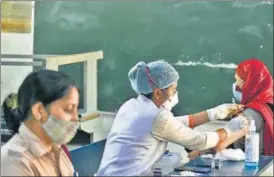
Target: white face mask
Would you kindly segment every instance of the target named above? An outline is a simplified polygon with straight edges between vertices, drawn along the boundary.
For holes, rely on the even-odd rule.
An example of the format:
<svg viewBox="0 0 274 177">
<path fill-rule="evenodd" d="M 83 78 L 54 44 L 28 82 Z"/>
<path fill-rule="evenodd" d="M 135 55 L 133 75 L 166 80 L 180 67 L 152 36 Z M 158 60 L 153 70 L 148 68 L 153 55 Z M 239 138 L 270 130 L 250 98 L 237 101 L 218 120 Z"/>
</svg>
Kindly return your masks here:
<svg viewBox="0 0 274 177">
<path fill-rule="evenodd" d="M 179 100 L 178 99 L 178 92 L 176 92 L 173 96 L 168 99 L 164 104 L 163 102 L 163 107 L 169 110 L 170 111 L 171 111 L 173 107 L 177 104 L 178 104 Z"/>
<path fill-rule="evenodd" d="M 77 132 L 77 128 L 78 129 L 80 124 L 79 123 L 78 121 L 73 122 L 71 121 L 60 120 L 55 118 L 54 116 L 50 115 L 46 123 L 45 122 L 42 126 L 45 131 L 52 141 L 57 144 L 62 145 L 60 144 L 65 144 L 71 141 Z"/>
<path fill-rule="evenodd" d="M 242 92 L 237 91 L 236 88 L 236 83 L 233 83 L 232 88 L 233 95 L 238 102 L 241 102 L 242 98 Z"/>
</svg>

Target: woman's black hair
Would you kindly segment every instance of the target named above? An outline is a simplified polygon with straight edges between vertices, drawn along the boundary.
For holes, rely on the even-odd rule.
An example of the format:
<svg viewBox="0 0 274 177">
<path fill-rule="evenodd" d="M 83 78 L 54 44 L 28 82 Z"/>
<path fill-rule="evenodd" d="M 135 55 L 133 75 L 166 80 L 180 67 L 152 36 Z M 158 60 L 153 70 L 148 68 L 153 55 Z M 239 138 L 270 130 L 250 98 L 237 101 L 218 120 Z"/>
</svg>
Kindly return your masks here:
<svg viewBox="0 0 274 177">
<path fill-rule="evenodd" d="M 143 94 L 145 97 L 151 100 L 153 99 L 153 92 L 147 94 Z"/>
<path fill-rule="evenodd" d="M 267 103 L 268 107 L 269 106 L 273 113 L 274 113 L 274 104 L 272 103 Z"/>
<path fill-rule="evenodd" d="M 151 92 L 147 94 L 141 94 L 143 95 L 147 98 L 151 100 L 153 99 L 153 92 Z M 165 88 L 160 90 L 165 91 L 169 88 Z"/>
<path fill-rule="evenodd" d="M 31 108 L 35 103 L 40 102 L 45 106 L 65 96 L 72 87 L 76 87 L 75 82 L 67 75 L 63 73 L 57 71 L 49 70 L 42 70 L 30 73 L 24 80 L 19 89 L 17 97 L 18 106 L 15 109 L 7 105 L 8 99 L 12 99 L 13 94 L 9 94 L 2 104 L 3 111 L 5 120 L 7 127 L 11 132 L 13 134 L 18 132 L 19 127 L 21 123 L 28 119 Z"/>
</svg>

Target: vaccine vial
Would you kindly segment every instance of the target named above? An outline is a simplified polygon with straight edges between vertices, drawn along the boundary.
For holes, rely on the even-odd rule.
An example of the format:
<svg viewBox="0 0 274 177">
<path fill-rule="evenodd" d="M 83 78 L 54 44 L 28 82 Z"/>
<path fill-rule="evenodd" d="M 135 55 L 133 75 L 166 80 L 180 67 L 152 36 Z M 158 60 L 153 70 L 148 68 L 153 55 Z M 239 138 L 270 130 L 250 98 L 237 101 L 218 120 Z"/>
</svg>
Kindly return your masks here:
<svg viewBox="0 0 274 177">
<path fill-rule="evenodd" d="M 217 164 L 215 164 L 219 170 L 221 167 L 222 169 L 223 163 L 221 159 L 216 159 L 215 162 Z"/>
<path fill-rule="evenodd" d="M 216 163 L 215 155 L 214 154 L 211 162 L 211 175 L 214 176 L 215 176 L 216 172 L 216 167 L 215 169 L 216 165 L 215 167 Z"/>
<path fill-rule="evenodd" d="M 216 161 L 215 158 L 212 158 L 211 165 L 211 169 L 215 169 L 215 165 Z"/>
</svg>

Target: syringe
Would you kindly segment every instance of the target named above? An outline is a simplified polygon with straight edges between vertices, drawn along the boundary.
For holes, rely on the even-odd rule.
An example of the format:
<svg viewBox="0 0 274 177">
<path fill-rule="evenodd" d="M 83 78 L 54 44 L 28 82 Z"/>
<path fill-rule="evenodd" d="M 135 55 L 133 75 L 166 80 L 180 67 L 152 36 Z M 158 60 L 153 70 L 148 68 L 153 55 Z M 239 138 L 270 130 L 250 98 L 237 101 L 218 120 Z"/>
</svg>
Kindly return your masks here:
<svg viewBox="0 0 274 177">
<path fill-rule="evenodd" d="M 232 98 L 232 103 L 235 104 L 236 104 L 235 100 L 236 99 Z"/>
</svg>

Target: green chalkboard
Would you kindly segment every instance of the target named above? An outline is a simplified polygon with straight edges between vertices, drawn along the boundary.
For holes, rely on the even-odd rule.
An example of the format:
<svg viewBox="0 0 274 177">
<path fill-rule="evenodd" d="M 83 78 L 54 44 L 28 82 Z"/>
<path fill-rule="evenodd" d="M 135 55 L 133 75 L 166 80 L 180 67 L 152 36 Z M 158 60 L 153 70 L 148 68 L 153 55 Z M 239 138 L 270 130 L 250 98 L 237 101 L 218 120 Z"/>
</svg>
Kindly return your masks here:
<svg viewBox="0 0 274 177">
<path fill-rule="evenodd" d="M 122 103 L 136 95 L 131 88 L 127 75 L 128 71 L 133 65 L 142 60 L 146 62 L 163 59 L 173 64 L 180 73 L 179 88 L 179 105 L 175 107 L 175 114 L 185 114 L 200 111 L 224 102 L 231 102 L 232 94 L 231 90 L 234 73 L 234 69 L 229 68 L 232 64 L 237 64 L 245 58 L 256 57 L 265 61 L 272 73 L 273 67 L 273 3 L 266 1 L 259 2 L 235 1 L 222 2 L 200 1 L 113 1 L 93 1 L 67 2 L 63 1 L 49 2 L 35 2 L 34 52 L 38 54 L 69 54 L 103 50 L 105 59 L 98 61 L 98 109 L 102 111 L 117 111 Z M 225 64 L 218 67 L 213 67 L 217 64 Z M 78 74 L 76 79 L 83 79 Z"/>
<path fill-rule="evenodd" d="M 80 63 L 71 64 L 63 65 L 59 66 L 58 70 L 67 74 L 75 80 L 75 84 L 77 85 L 79 91 L 80 99 L 78 107 L 80 109 L 84 109 L 84 98 L 83 100 L 84 94 L 84 71 L 84 62 L 80 62 Z"/>
</svg>

